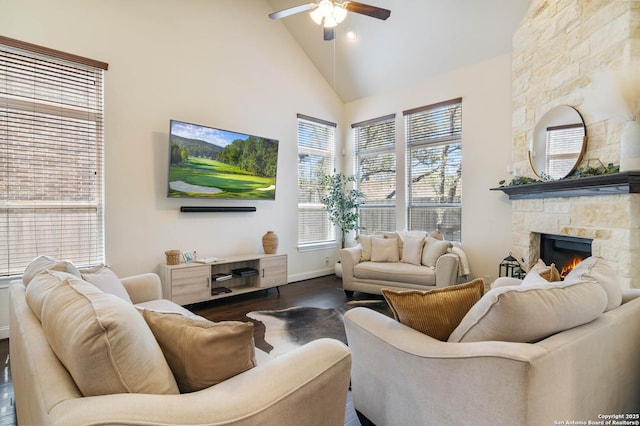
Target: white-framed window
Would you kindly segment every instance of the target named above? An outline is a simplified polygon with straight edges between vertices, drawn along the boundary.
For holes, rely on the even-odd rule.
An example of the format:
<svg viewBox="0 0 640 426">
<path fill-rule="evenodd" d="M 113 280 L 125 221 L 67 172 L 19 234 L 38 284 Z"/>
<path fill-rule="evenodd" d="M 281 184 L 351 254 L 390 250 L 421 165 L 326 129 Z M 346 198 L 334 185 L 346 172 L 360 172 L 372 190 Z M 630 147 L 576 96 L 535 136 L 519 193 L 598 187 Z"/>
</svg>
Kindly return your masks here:
<svg viewBox="0 0 640 426">
<path fill-rule="evenodd" d="M 352 124 L 354 134 L 357 187 L 364 195 L 359 210 L 360 233 L 365 234 L 381 231 L 396 231 L 396 172 L 395 133 L 395 113 L 387 116 Z"/>
<path fill-rule="evenodd" d="M 68 259 L 81 266 L 104 262 L 103 91 L 103 74 L 108 64 L 0 36 L 0 276 L 20 275 L 33 258 L 44 254 L 60 259 Z"/>
<path fill-rule="evenodd" d="M 461 240 L 462 166 L 462 99 L 458 98 L 432 105 L 404 111 L 407 150 L 408 198 L 407 218 L 409 229 L 428 230 L 439 230 L 447 240 L 457 241 Z"/>
<path fill-rule="evenodd" d="M 330 222 L 326 211 L 321 201 L 323 176 L 333 173 L 334 169 L 336 124 L 304 115 L 298 113 L 298 248 L 302 250 L 336 244 L 336 237 L 335 228 Z"/>
</svg>

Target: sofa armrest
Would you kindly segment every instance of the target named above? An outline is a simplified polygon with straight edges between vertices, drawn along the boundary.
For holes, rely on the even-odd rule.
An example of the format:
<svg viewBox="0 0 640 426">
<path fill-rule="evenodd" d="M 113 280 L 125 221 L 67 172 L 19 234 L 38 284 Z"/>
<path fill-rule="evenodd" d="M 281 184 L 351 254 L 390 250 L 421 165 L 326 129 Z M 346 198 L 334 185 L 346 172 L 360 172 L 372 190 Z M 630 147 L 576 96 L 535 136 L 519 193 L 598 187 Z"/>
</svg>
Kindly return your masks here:
<svg viewBox="0 0 640 426">
<path fill-rule="evenodd" d="M 154 273 L 145 273 L 121 279 L 121 281 L 134 304 L 160 299 L 162 298 L 162 287 L 160 279 L 158 275 Z"/>
<path fill-rule="evenodd" d="M 399 323 L 391 318 L 366 308 L 354 308 L 345 313 L 345 326 L 349 346 L 352 352 L 352 392 L 354 407 L 375 424 L 467 424 L 482 425 L 509 424 L 526 417 L 521 410 L 526 410 L 532 362 L 547 356 L 547 351 L 535 345 L 523 343 L 497 342 L 453 343 L 439 341 Z M 493 401 L 500 401 L 500 409 L 494 409 Z"/>
<path fill-rule="evenodd" d="M 343 288 L 346 290 L 350 290 L 353 282 L 354 276 L 354 266 L 360 262 L 361 254 L 361 247 L 358 243 L 358 245 L 352 247 L 344 248 L 340 250 L 340 257 L 342 265 L 342 276 Z"/>
<path fill-rule="evenodd" d="M 459 258 L 454 254 L 446 253 L 439 257 L 436 263 L 436 287 L 444 287 L 456 284 L 458 275 Z"/>
<path fill-rule="evenodd" d="M 351 358 L 349 349 L 339 341 L 331 339 L 319 339 L 209 388 L 196 392 L 178 395 L 117 394 L 98 397 L 79 398 L 62 401 L 50 410 L 55 424 L 169 424 L 194 425 L 210 424 L 223 425 L 308 425 L 315 426 L 344 424 Z"/>
</svg>

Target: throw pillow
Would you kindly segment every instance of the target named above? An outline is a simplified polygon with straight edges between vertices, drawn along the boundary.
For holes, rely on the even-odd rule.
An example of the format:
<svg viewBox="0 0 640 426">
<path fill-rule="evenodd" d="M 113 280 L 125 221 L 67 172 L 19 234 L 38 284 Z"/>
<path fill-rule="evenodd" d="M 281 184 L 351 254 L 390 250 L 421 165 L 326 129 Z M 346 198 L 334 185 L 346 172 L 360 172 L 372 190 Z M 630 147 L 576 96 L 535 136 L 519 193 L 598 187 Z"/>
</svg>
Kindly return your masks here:
<svg viewBox="0 0 640 426">
<path fill-rule="evenodd" d="M 62 283 L 68 278 L 76 278 L 74 275 L 52 269 L 47 269 L 34 277 L 26 288 L 25 298 L 31 310 L 38 319 L 38 320 L 42 321 L 42 308 L 45 300 L 51 290 Z"/>
<path fill-rule="evenodd" d="M 23 274 L 23 283 L 26 287 L 36 275 L 46 270 L 53 270 L 70 273 L 80 278 L 80 274 L 74 265 L 68 261 L 60 261 L 47 256 L 38 256 L 28 265 Z"/>
<path fill-rule="evenodd" d="M 553 334 L 590 322 L 600 316 L 606 306 L 607 298 L 603 289 L 594 282 L 550 283 L 545 281 L 536 285 L 499 287 L 489 291 L 472 307 L 449 337 L 448 342 L 503 341 L 528 343 L 541 340 Z"/>
<path fill-rule="evenodd" d="M 399 256 L 397 239 L 393 238 L 385 238 L 375 237 L 371 239 L 372 246 L 371 253 L 371 261 L 376 262 L 399 262 Z"/>
<path fill-rule="evenodd" d="M 435 267 L 437 262 L 438 258 L 446 253 L 451 245 L 450 242 L 442 240 L 438 240 L 432 237 L 426 237 L 425 242 L 423 250 L 421 263 L 426 266 Z"/>
<path fill-rule="evenodd" d="M 482 296 L 484 292 L 484 279 L 476 279 L 468 283 L 425 291 L 412 290 L 408 291 L 394 291 L 387 289 L 381 290 L 397 321 L 412 328 L 439 340 L 446 341 L 468 311 Z"/>
<path fill-rule="evenodd" d="M 203 319 L 188 318 L 179 314 L 154 312 L 150 310 L 144 310 L 144 318 L 155 336 L 176 379 L 179 388 L 182 393 L 192 392 L 207 388 L 256 366 L 253 333 L 254 325 L 249 322 L 229 321 L 216 323 Z"/>
<path fill-rule="evenodd" d="M 422 254 L 425 238 L 423 237 L 410 237 L 408 236 L 404 238 L 402 254 L 402 262 L 417 265 L 421 265 Z"/>
<path fill-rule="evenodd" d="M 529 273 L 535 272 L 544 279 L 549 282 L 556 282 L 561 281 L 561 276 L 554 263 L 547 265 L 545 263 L 542 259 L 539 259 L 537 263 L 530 269 Z"/>
<path fill-rule="evenodd" d="M 622 292 L 616 272 L 607 261 L 600 257 L 592 256 L 582 261 L 567 274 L 565 281 L 569 282 L 586 280 L 596 282 L 601 285 L 604 290 L 607 294 L 607 304 L 605 312 L 620 306 L 622 299 Z"/>
<path fill-rule="evenodd" d="M 48 342 L 60 361 L 69 372 L 83 396 L 91 396 L 124 393 L 179 394 L 175 380 L 158 344 L 143 318 L 132 305 L 113 295 L 104 293 L 91 284 L 74 277 L 65 279 L 49 291 L 42 306 L 42 327 Z"/>
<path fill-rule="evenodd" d="M 94 285 L 101 290 L 106 293 L 112 294 L 130 303 L 133 303 L 123 284 L 114 272 L 107 266 L 102 264 L 92 268 L 80 270 L 83 279 L 88 282 Z"/>
<path fill-rule="evenodd" d="M 370 261 L 371 259 L 371 241 L 372 237 L 369 235 L 359 235 L 358 238 L 359 241 L 361 246 L 361 255 L 360 260 L 364 262 L 365 261 Z"/>
</svg>

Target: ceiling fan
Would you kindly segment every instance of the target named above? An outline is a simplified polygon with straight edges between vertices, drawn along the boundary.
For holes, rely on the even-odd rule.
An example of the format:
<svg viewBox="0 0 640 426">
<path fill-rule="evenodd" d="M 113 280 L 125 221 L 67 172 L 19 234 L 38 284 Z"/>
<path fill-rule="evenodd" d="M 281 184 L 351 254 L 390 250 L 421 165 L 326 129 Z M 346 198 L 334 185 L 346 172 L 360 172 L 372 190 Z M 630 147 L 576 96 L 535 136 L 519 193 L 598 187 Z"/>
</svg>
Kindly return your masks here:
<svg viewBox="0 0 640 426">
<path fill-rule="evenodd" d="M 318 25 L 322 25 L 324 30 L 324 40 L 333 40 L 335 36 L 334 28 L 345 19 L 347 12 L 353 12 L 383 20 L 388 19 L 392 11 L 385 9 L 353 1 L 321 0 L 316 3 L 309 3 L 289 8 L 269 14 L 270 19 L 279 19 L 310 10 L 310 16 Z"/>
</svg>

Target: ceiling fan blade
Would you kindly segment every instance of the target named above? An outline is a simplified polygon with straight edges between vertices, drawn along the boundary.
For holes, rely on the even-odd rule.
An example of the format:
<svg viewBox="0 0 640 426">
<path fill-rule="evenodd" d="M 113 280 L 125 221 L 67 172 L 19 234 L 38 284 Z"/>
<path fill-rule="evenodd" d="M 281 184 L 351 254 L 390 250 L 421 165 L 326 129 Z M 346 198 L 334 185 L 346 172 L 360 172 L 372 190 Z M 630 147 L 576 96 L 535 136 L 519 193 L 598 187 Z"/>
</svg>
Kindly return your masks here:
<svg viewBox="0 0 640 426">
<path fill-rule="evenodd" d="M 269 18 L 274 19 L 280 19 L 295 14 L 314 9 L 318 6 L 317 3 L 307 3 L 309 4 L 304 4 L 286 9 L 269 14 Z"/>
<path fill-rule="evenodd" d="M 327 41 L 333 40 L 335 38 L 335 34 L 334 27 L 329 28 L 325 27 L 323 27 L 324 33 L 324 40 Z"/>
<path fill-rule="evenodd" d="M 346 9 L 351 12 L 357 13 L 383 20 L 388 19 L 392 11 L 385 9 L 353 1 L 347 1 L 346 4 Z"/>
</svg>

